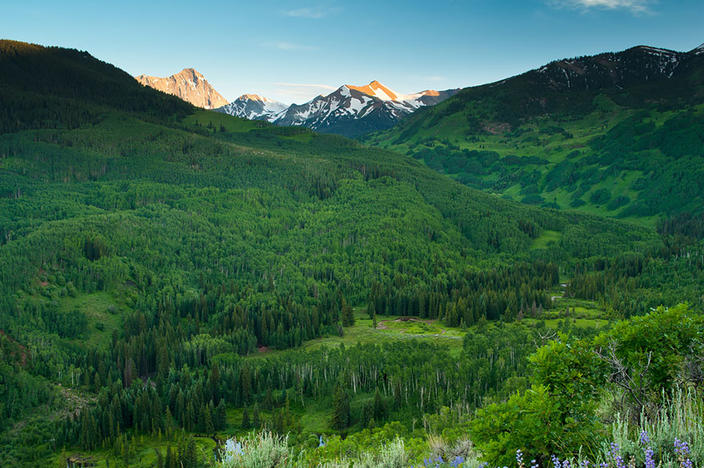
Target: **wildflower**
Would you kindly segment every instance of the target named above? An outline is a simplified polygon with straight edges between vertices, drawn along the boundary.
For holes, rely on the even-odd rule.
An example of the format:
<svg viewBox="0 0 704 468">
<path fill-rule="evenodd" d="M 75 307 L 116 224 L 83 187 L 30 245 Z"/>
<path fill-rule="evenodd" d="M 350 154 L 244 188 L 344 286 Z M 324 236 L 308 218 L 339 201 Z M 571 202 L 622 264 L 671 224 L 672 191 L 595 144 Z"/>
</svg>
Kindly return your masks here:
<svg viewBox="0 0 704 468">
<path fill-rule="evenodd" d="M 452 468 L 456 468 L 460 466 L 465 461 L 463 457 L 461 456 L 456 456 L 450 464 L 450 465 Z"/>
<path fill-rule="evenodd" d="M 643 430 L 640 434 L 640 444 L 644 446 L 650 443 L 650 440 L 647 431 Z"/>
<path fill-rule="evenodd" d="M 688 443 L 684 441 L 680 441 L 679 439 L 675 438 L 674 443 L 674 449 L 680 463 L 680 468 L 693 468 L 693 463 L 689 457 L 690 453 L 690 449 Z"/>
<path fill-rule="evenodd" d="M 649 446 L 644 450 L 645 460 L 645 468 L 656 468 L 656 466 L 654 458 L 654 453 L 653 449 Z"/>
<path fill-rule="evenodd" d="M 620 450 L 619 446 L 615 443 L 611 443 L 611 455 L 614 461 L 615 465 L 616 468 L 626 468 L 625 462 L 624 461 L 620 454 Z"/>
<path fill-rule="evenodd" d="M 539 468 L 539 466 L 538 462 L 534 459 L 532 459 L 530 468 Z"/>
<path fill-rule="evenodd" d="M 551 461 L 554 467 L 557 468 L 561 468 L 561 463 L 559 459 L 559 458 L 554 455 L 551 455 Z"/>
<path fill-rule="evenodd" d="M 517 465 L 519 468 L 523 468 L 524 467 L 523 460 L 523 454 L 521 450 L 519 448 L 516 452 L 516 457 Z"/>
</svg>

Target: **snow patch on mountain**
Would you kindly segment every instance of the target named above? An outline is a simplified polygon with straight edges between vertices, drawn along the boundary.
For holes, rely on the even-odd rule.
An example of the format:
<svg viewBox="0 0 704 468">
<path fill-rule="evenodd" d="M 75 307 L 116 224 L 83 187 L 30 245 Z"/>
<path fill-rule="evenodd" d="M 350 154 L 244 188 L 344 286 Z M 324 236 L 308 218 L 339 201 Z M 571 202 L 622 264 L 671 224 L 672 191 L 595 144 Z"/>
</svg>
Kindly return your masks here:
<svg viewBox="0 0 704 468">
<path fill-rule="evenodd" d="M 439 91 L 427 90 L 411 94 L 399 94 L 375 80 L 364 86 L 343 85 L 326 96 L 318 96 L 304 104 L 293 104 L 289 106 L 252 94 L 246 94 L 234 101 L 215 110 L 247 119 L 264 120 L 283 126 L 303 126 L 320 131 L 325 131 L 352 136 L 372 131 L 388 128 L 404 117 L 421 107 L 438 103 L 454 94 L 458 90 Z"/>
</svg>

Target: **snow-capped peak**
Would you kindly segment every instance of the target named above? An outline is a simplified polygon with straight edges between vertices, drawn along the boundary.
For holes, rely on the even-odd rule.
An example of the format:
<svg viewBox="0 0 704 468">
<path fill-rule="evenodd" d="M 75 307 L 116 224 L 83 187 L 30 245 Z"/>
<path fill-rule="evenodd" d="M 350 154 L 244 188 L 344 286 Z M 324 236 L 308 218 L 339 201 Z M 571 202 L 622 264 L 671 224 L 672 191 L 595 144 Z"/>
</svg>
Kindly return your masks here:
<svg viewBox="0 0 704 468">
<path fill-rule="evenodd" d="M 345 85 L 349 88 L 370 96 L 375 97 L 383 101 L 395 101 L 399 100 L 399 94 L 393 91 L 382 84 L 376 80 L 375 80 L 364 86 L 359 86 Z"/>
<path fill-rule="evenodd" d="M 274 102 L 266 97 L 262 97 L 256 94 L 243 94 L 237 99 L 240 100 L 249 100 L 265 102 Z"/>
<path fill-rule="evenodd" d="M 421 107 L 436 104 L 456 93 L 458 90 L 435 91 L 427 90 L 412 94 L 399 94 L 375 80 L 364 86 L 343 85 L 328 95 L 320 95 L 303 104 L 293 104 L 289 106 L 273 101 L 255 94 L 244 94 L 231 103 L 218 109 L 221 112 L 249 119 L 266 120 L 278 125 L 291 126 L 304 126 L 316 130 L 355 136 L 366 132 L 388 128 L 407 115 Z"/>
<path fill-rule="evenodd" d="M 288 107 L 284 104 L 255 94 L 244 94 L 232 102 L 215 110 L 231 115 L 252 120 L 262 120 L 273 121 L 278 113 L 283 111 Z"/>
</svg>

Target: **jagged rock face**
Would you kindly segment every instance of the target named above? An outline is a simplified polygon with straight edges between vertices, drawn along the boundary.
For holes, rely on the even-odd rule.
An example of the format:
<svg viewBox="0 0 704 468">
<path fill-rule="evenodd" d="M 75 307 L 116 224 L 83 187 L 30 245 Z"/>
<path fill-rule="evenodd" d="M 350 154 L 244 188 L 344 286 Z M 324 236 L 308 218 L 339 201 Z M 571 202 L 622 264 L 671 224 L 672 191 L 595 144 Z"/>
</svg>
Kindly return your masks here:
<svg viewBox="0 0 704 468">
<path fill-rule="evenodd" d="M 377 81 L 373 81 L 365 86 L 344 85 L 327 96 L 319 96 L 304 105 L 293 105 L 278 116 L 274 122 L 280 125 L 304 126 L 322 132 L 335 133 L 353 137 L 389 128 L 405 117 L 421 107 L 437 104 L 455 94 L 458 90 L 435 91 L 428 90 L 417 93 L 404 95 L 391 90 Z"/>
<path fill-rule="evenodd" d="M 209 109 L 214 109 L 223 106 L 227 104 L 227 100 L 214 89 L 207 81 L 202 74 L 192 68 L 187 68 L 176 74 L 165 78 L 142 75 L 136 77 L 137 81 L 144 85 L 175 96 L 198 107 Z"/>
<path fill-rule="evenodd" d="M 286 104 L 253 94 L 246 94 L 241 96 L 234 101 L 216 110 L 224 113 L 235 116 L 252 120 L 266 120 L 271 122 L 276 119 L 276 116 L 287 108 Z"/>
<path fill-rule="evenodd" d="M 435 91 L 427 90 L 417 93 L 404 95 L 391 90 L 377 81 L 373 81 L 367 85 L 363 86 L 344 85 L 326 96 L 318 96 L 305 104 L 288 106 L 256 95 L 244 95 L 226 106 L 220 107 L 217 111 L 249 119 L 264 120 L 283 126 L 304 126 L 321 132 L 332 133 L 353 137 L 391 127 L 401 119 L 421 107 L 437 104 L 455 94 L 458 90 Z"/>
</svg>

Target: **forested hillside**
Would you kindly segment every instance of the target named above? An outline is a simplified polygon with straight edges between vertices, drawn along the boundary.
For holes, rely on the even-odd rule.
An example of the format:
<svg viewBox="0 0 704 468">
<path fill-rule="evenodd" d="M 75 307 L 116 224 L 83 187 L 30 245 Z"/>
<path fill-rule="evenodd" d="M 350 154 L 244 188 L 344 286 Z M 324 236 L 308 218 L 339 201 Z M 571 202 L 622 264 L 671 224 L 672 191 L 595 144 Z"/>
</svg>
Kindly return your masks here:
<svg viewBox="0 0 704 468">
<path fill-rule="evenodd" d="M 74 453 L 111 466 L 200 466 L 215 462 L 212 451 L 226 436 L 264 427 L 289 437 L 295 447 L 314 449 L 322 436 L 341 443 L 340 434 L 358 447 L 344 449 L 351 455 L 400 434 L 416 440 L 416 457 L 429 449 L 427 434 L 444 432 L 453 441 L 470 428 L 468 418 L 478 408 L 547 381 L 529 366 L 528 356 L 562 333 L 568 340 L 593 339 L 613 320 L 639 315 L 653 307 L 689 301 L 693 312 L 683 307 L 677 313 L 689 316 L 701 311 L 701 218 L 684 216 L 662 221 L 660 231 L 616 220 L 523 205 L 467 187 L 404 155 L 368 147 L 344 138 L 245 120 L 194 108 L 173 97 L 142 87 L 122 71 L 77 51 L 0 41 L 0 349 L 0 465 L 18 466 L 64 465 Z M 504 459 L 510 447 L 483 449 L 493 463 Z M 304 465 L 339 456 L 320 449 Z M 686 359 L 690 349 L 682 345 L 675 358 Z M 568 455 L 579 449 L 575 442 L 563 448 Z"/>
<path fill-rule="evenodd" d="M 614 217 L 639 219 L 654 222 L 657 217 L 687 212 L 701 212 L 704 168 L 704 57 L 700 49 L 686 53 L 641 46 L 624 51 L 555 61 L 538 69 L 494 83 L 465 89 L 452 98 L 434 107 L 420 110 L 392 129 L 369 137 L 367 143 L 407 154 L 469 186 L 533 205 L 581 211 Z"/>
</svg>

